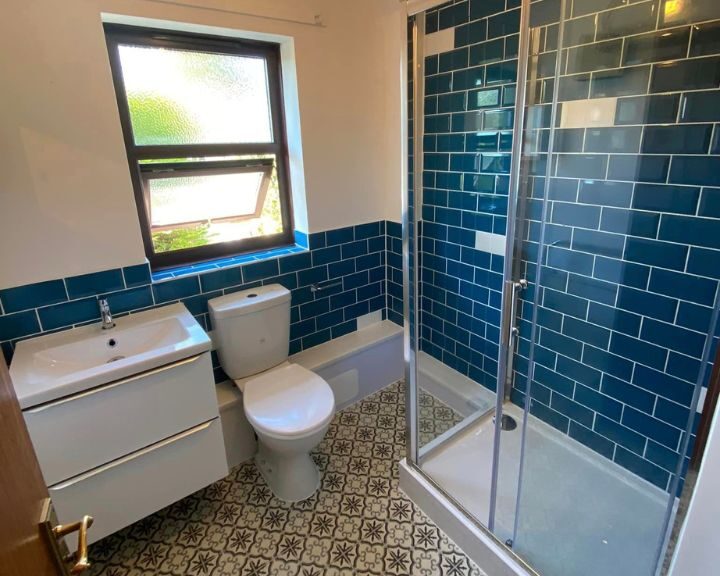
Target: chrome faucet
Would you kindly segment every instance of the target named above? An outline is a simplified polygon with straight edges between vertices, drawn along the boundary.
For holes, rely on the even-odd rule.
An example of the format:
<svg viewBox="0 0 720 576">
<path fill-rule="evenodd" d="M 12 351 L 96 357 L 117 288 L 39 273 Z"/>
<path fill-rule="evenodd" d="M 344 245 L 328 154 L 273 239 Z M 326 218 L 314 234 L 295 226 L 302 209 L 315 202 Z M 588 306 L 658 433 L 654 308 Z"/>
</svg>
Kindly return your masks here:
<svg viewBox="0 0 720 576">
<path fill-rule="evenodd" d="M 99 299 L 98 302 L 102 323 L 101 329 L 106 330 L 112 329 L 116 325 L 113 320 L 112 315 L 107 299 Z"/>
</svg>

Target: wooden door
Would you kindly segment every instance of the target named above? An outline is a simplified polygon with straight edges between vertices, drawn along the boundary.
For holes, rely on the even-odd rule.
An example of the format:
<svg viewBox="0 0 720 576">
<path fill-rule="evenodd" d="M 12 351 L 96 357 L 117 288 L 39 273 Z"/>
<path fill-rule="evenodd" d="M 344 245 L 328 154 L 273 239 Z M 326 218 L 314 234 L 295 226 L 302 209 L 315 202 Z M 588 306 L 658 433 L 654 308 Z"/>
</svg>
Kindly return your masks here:
<svg viewBox="0 0 720 576">
<path fill-rule="evenodd" d="M 59 576 L 62 572 L 56 567 L 55 556 L 39 526 L 43 506 L 48 494 L 15 394 L 5 361 L 0 352 L 0 574 L 10 576 Z"/>
</svg>

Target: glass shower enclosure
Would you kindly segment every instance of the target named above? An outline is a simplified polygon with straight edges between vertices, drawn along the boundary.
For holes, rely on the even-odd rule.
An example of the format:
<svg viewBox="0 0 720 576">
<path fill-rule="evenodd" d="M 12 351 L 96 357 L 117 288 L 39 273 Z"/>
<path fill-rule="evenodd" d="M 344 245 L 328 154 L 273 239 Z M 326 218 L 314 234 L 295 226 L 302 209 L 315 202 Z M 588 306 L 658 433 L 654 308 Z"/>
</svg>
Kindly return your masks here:
<svg viewBox="0 0 720 576">
<path fill-rule="evenodd" d="M 408 417 L 408 462 L 481 528 L 500 542 L 532 572 L 554 576 L 662 574 L 673 521 L 683 487 L 718 337 L 720 254 L 720 3 L 710 0 L 454 0 L 408 17 L 408 181 L 403 227 Z"/>
</svg>

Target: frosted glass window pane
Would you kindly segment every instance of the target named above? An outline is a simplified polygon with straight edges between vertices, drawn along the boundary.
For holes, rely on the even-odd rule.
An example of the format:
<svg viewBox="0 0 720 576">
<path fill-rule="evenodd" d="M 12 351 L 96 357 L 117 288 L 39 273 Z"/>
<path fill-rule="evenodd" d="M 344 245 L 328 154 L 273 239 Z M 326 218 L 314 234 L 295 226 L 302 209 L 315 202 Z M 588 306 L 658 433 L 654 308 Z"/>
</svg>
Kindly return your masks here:
<svg viewBox="0 0 720 576">
<path fill-rule="evenodd" d="M 134 139 L 136 145 L 149 145 L 271 142 L 273 138 L 271 125 L 266 64 L 262 58 L 169 49 L 123 45 L 118 48 L 129 107 Z"/>
<path fill-rule="evenodd" d="M 275 177 L 273 177 L 264 199 L 260 198 L 262 205 L 258 206 L 258 197 L 262 189 L 264 173 L 247 173 L 221 174 L 149 179 L 146 185 L 150 200 L 151 216 L 151 229 L 155 253 L 243 239 L 282 232 L 282 222 L 279 204 L 279 195 Z"/>
</svg>

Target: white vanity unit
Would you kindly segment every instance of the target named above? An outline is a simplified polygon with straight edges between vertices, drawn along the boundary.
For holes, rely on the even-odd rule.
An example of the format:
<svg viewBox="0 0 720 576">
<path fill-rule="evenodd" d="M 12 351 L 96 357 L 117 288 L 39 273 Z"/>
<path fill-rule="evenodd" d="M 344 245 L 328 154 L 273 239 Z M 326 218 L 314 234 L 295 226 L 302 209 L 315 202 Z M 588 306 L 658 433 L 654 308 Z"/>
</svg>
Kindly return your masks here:
<svg viewBox="0 0 720 576">
<path fill-rule="evenodd" d="M 181 303 L 119 318 L 114 328 L 102 331 L 97 324 L 19 342 L 10 370 L 16 391 L 41 468 L 60 522 L 73 522 L 88 514 L 96 519 L 87 536 L 92 543 L 226 476 L 228 471 L 211 364 L 209 337 Z"/>
</svg>

